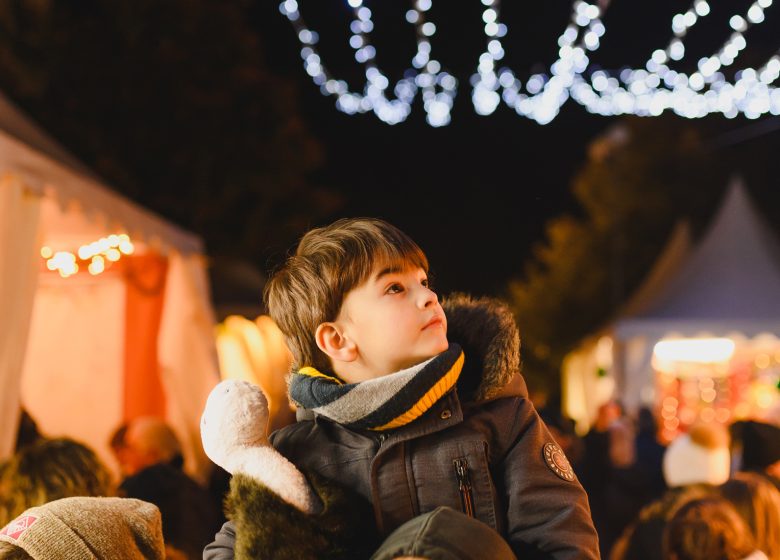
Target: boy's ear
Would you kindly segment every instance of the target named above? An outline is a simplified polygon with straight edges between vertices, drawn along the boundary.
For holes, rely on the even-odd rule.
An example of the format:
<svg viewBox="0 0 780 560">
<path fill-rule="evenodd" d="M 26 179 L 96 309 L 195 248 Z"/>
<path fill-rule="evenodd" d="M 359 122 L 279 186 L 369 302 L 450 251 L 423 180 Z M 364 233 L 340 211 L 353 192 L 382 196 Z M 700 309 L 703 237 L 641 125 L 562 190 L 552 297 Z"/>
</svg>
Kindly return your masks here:
<svg viewBox="0 0 780 560">
<path fill-rule="evenodd" d="M 315 339 L 318 347 L 333 360 L 344 362 L 351 362 L 357 358 L 357 347 L 353 341 L 346 337 L 339 325 L 333 322 L 326 322 L 319 325 L 315 333 Z"/>
</svg>

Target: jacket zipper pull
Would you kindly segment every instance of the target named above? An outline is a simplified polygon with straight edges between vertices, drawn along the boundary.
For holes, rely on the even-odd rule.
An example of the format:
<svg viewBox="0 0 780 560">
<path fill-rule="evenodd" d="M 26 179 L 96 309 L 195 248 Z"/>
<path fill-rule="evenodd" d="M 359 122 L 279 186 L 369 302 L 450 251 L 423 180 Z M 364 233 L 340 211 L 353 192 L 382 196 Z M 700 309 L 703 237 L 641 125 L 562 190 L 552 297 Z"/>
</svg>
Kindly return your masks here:
<svg viewBox="0 0 780 560">
<path fill-rule="evenodd" d="M 468 468 L 468 462 L 464 459 L 456 459 L 454 462 L 459 488 L 463 512 L 470 517 L 474 517 L 474 511 L 472 490 Z"/>
</svg>

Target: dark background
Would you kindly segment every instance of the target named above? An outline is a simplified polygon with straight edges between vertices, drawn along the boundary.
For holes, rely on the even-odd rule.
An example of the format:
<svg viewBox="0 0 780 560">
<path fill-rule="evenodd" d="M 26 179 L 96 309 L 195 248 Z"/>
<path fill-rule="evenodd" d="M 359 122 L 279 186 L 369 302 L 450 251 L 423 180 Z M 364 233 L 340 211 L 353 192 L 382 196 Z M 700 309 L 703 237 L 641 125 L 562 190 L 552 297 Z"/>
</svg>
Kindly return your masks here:
<svg viewBox="0 0 780 560">
<path fill-rule="evenodd" d="M 421 103 L 416 103 L 408 120 L 390 127 L 371 114 L 348 116 L 335 109 L 335 98 L 322 96 L 302 67 L 299 43 L 288 20 L 279 13 L 275 1 L 256 6 L 254 17 L 264 41 L 270 69 L 296 82 L 303 116 L 325 148 L 325 164 L 313 177 L 345 194 L 345 204 L 337 215 L 372 215 L 386 218 L 411 234 L 428 251 L 440 289 L 490 293 L 502 292 L 509 278 L 521 276 L 533 244 L 543 239 L 545 221 L 554 216 L 580 210 L 569 190 L 574 176 L 585 162 L 589 142 L 621 118 L 593 115 L 570 99 L 553 122 L 543 126 L 516 114 L 502 102 L 492 116 L 480 117 L 472 109 L 469 79 L 485 46 L 480 3 L 435 2 L 427 18 L 437 24 L 432 53 L 446 69 L 460 79 L 450 126 L 435 129 L 425 124 Z M 653 49 L 664 47 L 669 40 L 672 15 L 687 8 L 687 3 L 664 1 L 649 4 L 615 1 L 607 8 L 603 20 L 607 29 L 599 50 L 591 55 L 595 68 L 641 67 Z M 556 57 L 557 39 L 569 20 L 572 5 L 567 1 L 531 3 L 503 2 L 499 19 L 507 24 L 510 32 L 502 41 L 507 56 L 498 65 L 510 66 L 521 79 L 535 72 L 545 71 Z M 352 90 L 362 90 L 361 66 L 354 61 L 348 42 L 351 10 L 346 2 L 300 1 L 301 12 L 309 28 L 320 33 L 319 52 L 332 75 L 349 81 Z M 366 2 L 373 12 L 372 44 L 376 45 L 378 65 L 391 80 L 399 78 L 414 53 L 413 27 L 403 20 L 408 2 Z M 758 126 L 741 117 L 730 122 L 720 115 L 689 123 L 715 143 L 778 142 L 773 122 Z M 712 13 L 690 31 L 686 42 L 693 60 L 718 48 L 727 35 L 727 18 L 751 5 L 747 2 L 733 2 L 726 6 L 711 5 Z M 774 49 L 777 26 L 770 7 L 766 22 L 749 30 L 747 59 L 759 60 Z M 757 186 L 756 190 L 776 202 L 777 197 Z"/>
<path fill-rule="evenodd" d="M 765 218 L 776 227 L 780 224 L 780 117 L 768 114 L 754 121 L 717 115 L 691 121 L 670 113 L 654 118 L 597 116 L 570 100 L 551 123 L 543 126 L 518 115 L 501 102 L 494 114 L 483 118 L 473 113 L 469 80 L 486 43 L 479 2 L 435 2 L 427 18 L 438 26 L 431 40 L 433 56 L 460 82 L 449 127 L 428 127 L 419 99 L 406 122 L 390 127 L 371 114 L 350 116 L 339 112 L 305 73 L 295 32 L 274 1 L 161 0 L 57 2 L 53 0 L 7 0 L 0 3 L 0 88 L 116 190 L 204 238 L 211 263 L 213 298 L 220 317 L 239 308 L 251 318 L 261 311 L 262 281 L 307 229 L 346 216 L 382 216 L 410 234 L 430 256 L 435 288 L 443 295 L 456 290 L 505 297 L 522 327 L 526 376 L 554 384 L 562 357 L 585 336 L 606 324 L 645 276 L 678 219 L 691 218 L 695 234 L 703 230 L 730 178 L 740 174 Z M 641 68 L 651 53 L 669 43 L 672 16 L 690 6 L 677 0 L 642 3 L 613 0 L 603 16 L 606 32 L 588 70 Z M 537 3 L 504 2 L 499 19 L 508 26 L 504 61 L 523 82 L 533 73 L 546 72 L 557 57 L 557 39 L 570 21 L 570 0 Z M 352 91 L 362 91 L 365 79 L 348 43 L 351 11 L 345 0 L 299 0 L 307 25 L 319 33 L 322 61 L 334 77 L 347 80 Z M 404 74 L 415 51 L 414 30 L 403 18 L 411 3 L 371 1 L 377 63 L 392 84 Z M 711 13 L 687 33 L 685 59 L 672 67 L 691 73 L 700 57 L 717 51 L 730 34 L 729 17 L 747 10 L 750 0 L 711 3 Z M 778 49 L 780 6 L 769 7 L 765 22 L 746 32 L 747 47 L 727 75 L 744 66 L 760 67 Z"/>
</svg>

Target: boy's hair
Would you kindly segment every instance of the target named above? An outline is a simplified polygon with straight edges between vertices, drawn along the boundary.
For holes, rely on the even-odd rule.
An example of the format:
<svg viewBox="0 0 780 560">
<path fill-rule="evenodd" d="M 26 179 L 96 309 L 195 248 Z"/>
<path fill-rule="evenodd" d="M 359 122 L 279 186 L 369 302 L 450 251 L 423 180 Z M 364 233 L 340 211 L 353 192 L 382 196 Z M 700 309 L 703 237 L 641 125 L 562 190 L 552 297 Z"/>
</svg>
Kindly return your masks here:
<svg viewBox="0 0 780 560">
<path fill-rule="evenodd" d="M 264 290 L 264 299 L 270 315 L 282 331 L 294 358 L 294 368 L 309 366 L 326 371 L 331 369 L 330 359 L 316 346 L 315 331 L 321 323 L 336 320 L 347 293 L 367 280 L 377 266 L 419 267 L 428 272 L 428 261 L 422 250 L 411 238 L 394 226 L 382 220 L 373 218 L 352 218 L 339 220 L 327 226 L 313 229 L 303 236 L 296 251 L 270 279 Z"/>
<path fill-rule="evenodd" d="M 25 447 L 10 459 L 0 472 L 0 527 L 5 525 L 28 508 L 65 497 L 80 496 L 105 496 L 113 493 L 113 485 L 110 471 L 100 460 L 93 450 L 80 443 L 68 438 L 44 439 Z"/>
</svg>

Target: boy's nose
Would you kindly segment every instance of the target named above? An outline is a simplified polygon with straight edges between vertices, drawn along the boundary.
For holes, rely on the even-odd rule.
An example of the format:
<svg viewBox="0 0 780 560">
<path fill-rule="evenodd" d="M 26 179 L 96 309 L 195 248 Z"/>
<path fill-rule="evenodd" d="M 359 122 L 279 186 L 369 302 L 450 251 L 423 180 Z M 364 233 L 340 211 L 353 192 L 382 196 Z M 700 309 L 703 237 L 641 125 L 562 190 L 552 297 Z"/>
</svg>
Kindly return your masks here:
<svg viewBox="0 0 780 560">
<path fill-rule="evenodd" d="M 427 307 L 434 304 L 438 302 L 438 298 L 435 292 L 434 292 L 428 287 L 423 286 L 420 288 L 420 292 L 418 296 L 418 302 L 421 308 Z"/>
</svg>

